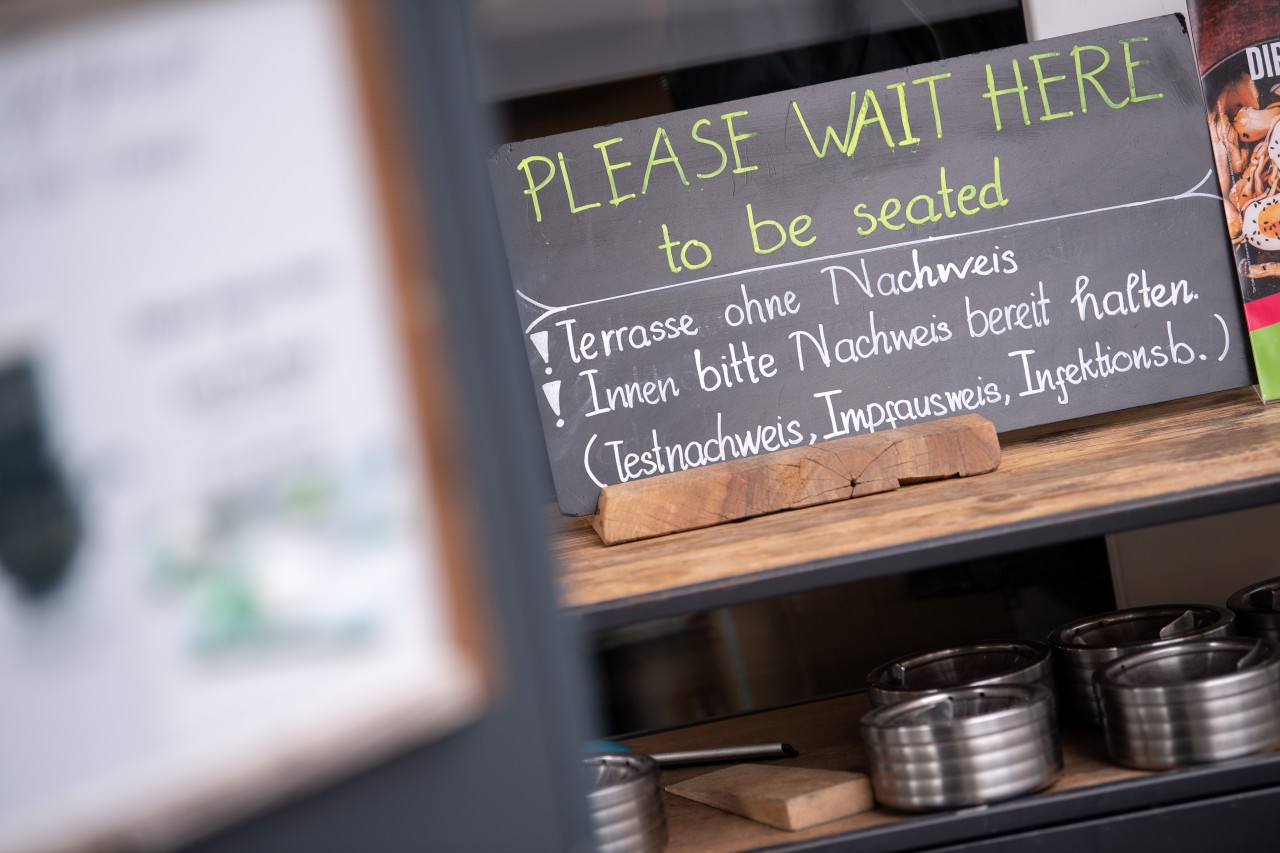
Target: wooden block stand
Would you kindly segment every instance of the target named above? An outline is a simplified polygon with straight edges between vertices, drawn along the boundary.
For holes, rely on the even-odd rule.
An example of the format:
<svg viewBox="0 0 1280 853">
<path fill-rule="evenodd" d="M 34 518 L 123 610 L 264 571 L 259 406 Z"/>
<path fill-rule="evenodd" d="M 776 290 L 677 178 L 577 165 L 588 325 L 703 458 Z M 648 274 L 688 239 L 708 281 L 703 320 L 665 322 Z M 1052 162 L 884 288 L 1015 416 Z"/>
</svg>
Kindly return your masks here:
<svg viewBox="0 0 1280 853">
<path fill-rule="evenodd" d="M 612 545 L 784 511 L 895 490 L 903 485 L 988 473 L 1000 465 L 1000 446 L 992 422 L 978 415 L 967 415 L 878 433 L 866 434 L 606 487 L 600 495 L 599 510 L 592 523 L 604 544 Z"/>
</svg>

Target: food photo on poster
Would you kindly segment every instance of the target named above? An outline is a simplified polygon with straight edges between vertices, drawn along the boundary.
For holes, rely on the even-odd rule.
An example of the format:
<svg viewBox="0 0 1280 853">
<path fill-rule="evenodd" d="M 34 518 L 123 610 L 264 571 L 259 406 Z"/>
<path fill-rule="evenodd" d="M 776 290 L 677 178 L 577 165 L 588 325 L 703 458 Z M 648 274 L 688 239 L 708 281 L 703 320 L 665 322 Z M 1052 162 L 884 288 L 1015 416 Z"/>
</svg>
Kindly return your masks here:
<svg viewBox="0 0 1280 853">
<path fill-rule="evenodd" d="M 1280 14 L 1269 4 L 1235 4 L 1203 0 L 1188 3 L 1189 24 L 1195 45 L 1212 139 L 1219 188 L 1232 245 L 1251 346 L 1257 368 L 1259 391 L 1265 401 L 1280 398 L 1280 249 L 1280 129 Z"/>
</svg>

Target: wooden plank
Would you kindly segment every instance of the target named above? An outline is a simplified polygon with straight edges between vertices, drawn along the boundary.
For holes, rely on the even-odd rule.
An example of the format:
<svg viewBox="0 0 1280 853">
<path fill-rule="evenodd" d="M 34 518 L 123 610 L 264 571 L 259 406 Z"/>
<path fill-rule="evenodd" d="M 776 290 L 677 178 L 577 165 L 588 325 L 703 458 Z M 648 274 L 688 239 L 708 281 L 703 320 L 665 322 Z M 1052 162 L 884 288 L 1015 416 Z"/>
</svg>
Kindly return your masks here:
<svg viewBox="0 0 1280 853">
<path fill-rule="evenodd" d="M 871 434 L 866 434 L 607 487 L 603 490 L 592 525 L 606 546 L 685 531 L 772 513 L 858 497 L 934 480 L 988 473 L 1000 465 L 1000 448 L 993 423 L 980 415 L 968 415 Z"/>
<path fill-rule="evenodd" d="M 816 566 L 853 564 L 886 549 L 910 548 L 931 542 L 970 539 L 1081 517 L 1104 517 L 1120 506 L 1167 504 L 1261 482 L 1280 482 L 1280 407 L 1264 407 L 1250 388 L 1115 413 L 1030 434 L 1004 436 L 1000 469 L 984 477 L 928 483 L 858 501 L 826 505 L 606 548 L 584 521 L 568 519 L 552 544 L 561 567 L 562 603 L 579 609 L 676 598 L 684 589 L 708 585 L 739 586 L 779 572 L 808 572 Z"/>
<path fill-rule="evenodd" d="M 795 831 L 863 812 L 874 806 L 869 777 L 863 773 L 758 764 L 741 764 L 708 773 L 669 786 L 665 789 L 674 795 L 721 809 L 779 829 Z"/>
<path fill-rule="evenodd" d="M 772 741 L 789 741 L 799 752 L 799 757 L 766 762 L 774 766 L 868 772 L 868 763 L 856 722 L 870 708 L 865 694 L 856 694 L 682 728 L 623 741 L 635 751 L 654 752 Z M 917 816 L 880 807 L 795 832 L 774 828 L 667 793 L 663 795 L 670 837 L 665 853 L 730 853 L 838 835 L 910 821 L 931 820 L 926 816 Z M 1065 773 L 1057 783 L 1034 797 L 1152 775 L 1146 772 L 1119 767 L 1108 761 L 1100 732 L 1067 730 L 1063 740 Z M 664 786 L 679 785 L 705 772 L 705 768 L 670 768 L 662 771 L 661 781 Z"/>
</svg>

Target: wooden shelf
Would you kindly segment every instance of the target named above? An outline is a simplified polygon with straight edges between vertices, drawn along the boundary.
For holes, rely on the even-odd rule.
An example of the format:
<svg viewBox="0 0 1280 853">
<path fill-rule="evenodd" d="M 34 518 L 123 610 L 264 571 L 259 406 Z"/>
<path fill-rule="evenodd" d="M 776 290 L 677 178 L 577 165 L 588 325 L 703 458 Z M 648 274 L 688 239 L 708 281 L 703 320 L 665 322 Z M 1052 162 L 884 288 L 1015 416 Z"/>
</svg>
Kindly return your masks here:
<svg viewBox="0 0 1280 853">
<path fill-rule="evenodd" d="M 607 548 L 582 519 L 566 519 L 552 542 L 561 571 L 562 602 L 593 628 L 607 627 L 1031 547 L 1280 501 L 1280 406 L 1264 407 L 1252 389 L 1246 388 L 1161 404 L 1002 437 L 1003 459 L 997 472 L 968 479 L 919 484 L 899 491 Z"/>
<path fill-rule="evenodd" d="M 815 839 L 822 839 L 821 848 L 872 853 L 911 850 L 1090 819 L 1280 784 L 1280 756 L 1275 753 L 1182 770 L 1152 773 L 1121 768 L 1108 760 L 1100 733 L 1068 729 L 1063 734 L 1064 775 L 1048 790 L 997 805 L 916 816 L 883 808 L 797 832 L 779 830 L 666 793 L 662 794 L 671 836 L 665 853 L 727 853 L 764 848 L 814 848 Z M 649 752 L 777 741 L 789 742 L 800 751 L 800 757 L 762 763 L 868 772 L 856 721 L 869 709 L 865 694 L 855 694 L 628 739 L 624 742 L 636 751 Z M 664 786 L 716 769 L 710 766 L 666 769 L 661 775 Z"/>
</svg>

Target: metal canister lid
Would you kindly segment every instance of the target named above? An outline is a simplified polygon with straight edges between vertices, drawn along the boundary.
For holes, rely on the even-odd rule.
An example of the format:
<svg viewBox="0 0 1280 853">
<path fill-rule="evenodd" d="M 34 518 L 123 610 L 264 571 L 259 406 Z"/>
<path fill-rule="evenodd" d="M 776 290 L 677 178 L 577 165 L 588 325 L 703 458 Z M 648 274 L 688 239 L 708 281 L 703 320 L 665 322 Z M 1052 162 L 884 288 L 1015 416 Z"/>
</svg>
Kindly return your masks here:
<svg viewBox="0 0 1280 853">
<path fill-rule="evenodd" d="M 583 765 L 588 790 L 587 797 L 589 809 L 594 810 L 609 808 L 655 795 L 658 790 L 658 765 L 650 756 L 637 753 L 595 753 L 584 756 Z"/>
<path fill-rule="evenodd" d="M 1280 653 L 1268 640 L 1255 638 L 1219 638 L 1191 641 L 1126 656 L 1098 670 L 1094 678 L 1102 701 L 1130 705 L 1150 705 L 1167 706 L 1224 699 L 1238 694 L 1263 689 L 1280 679 Z"/>
<path fill-rule="evenodd" d="M 1236 615 L 1237 632 L 1242 634 L 1267 638 L 1275 642 L 1280 642 L 1280 576 L 1251 584 L 1233 593 L 1227 601 L 1227 605 Z"/>
<path fill-rule="evenodd" d="M 1053 697 L 1051 691 L 1041 685 L 997 684 L 952 689 L 873 709 L 861 719 L 864 739 L 886 743 L 934 743 L 973 738 L 1021 727 L 1045 718 L 1054 719 Z"/>
<path fill-rule="evenodd" d="M 1253 583 L 1233 593 L 1227 601 L 1228 608 L 1237 613 L 1244 612 L 1271 615 L 1280 613 L 1280 576 Z"/>
<path fill-rule="evenodd" d="M 1047 686 L 1051 683 L 1052 671 L 1050 648 L 1046 643 L 1035 641 L 999 640 L 957 646 L 902 657 L 879 666 L 868 675 L 868 694 L 873 705 L 880 706 L 964 686 L 1010 683 L 1041 683 Z"/>
<path fill-rule="evenodd" d="M 1068 623 L 1050 633 L 1049 641 L 1054 648 L 1070 656 L 1085 659 L 1096 657 L 1102 660 L 1109 660 L 1127 651 L 1159 645 L 1169 645 L 1186 640 L 1228 635 L 1234 615 L 1225 608 L 1208 605 L 1186 605 L 1179 604 L 1139 607 L 1088 617 Z"/>
</svg>

